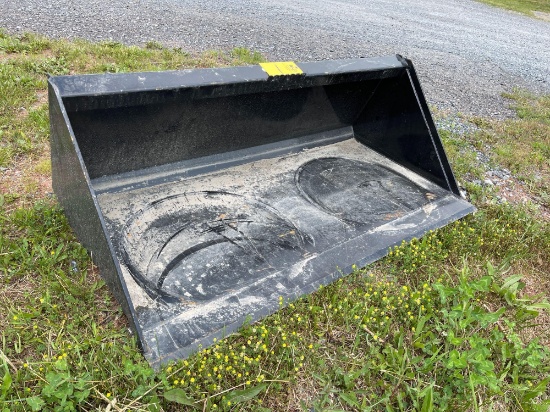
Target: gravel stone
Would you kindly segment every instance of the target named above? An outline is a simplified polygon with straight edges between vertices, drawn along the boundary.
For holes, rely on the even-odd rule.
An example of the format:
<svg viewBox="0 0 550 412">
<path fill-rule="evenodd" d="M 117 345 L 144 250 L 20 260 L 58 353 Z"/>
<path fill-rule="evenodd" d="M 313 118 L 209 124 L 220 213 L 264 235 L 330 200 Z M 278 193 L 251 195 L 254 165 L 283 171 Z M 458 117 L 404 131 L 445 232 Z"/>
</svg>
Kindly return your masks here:
<svg viewBox="0 0 550 412">
<path fill-rule="evenodd" d="M 497 178 L 501 180 L 506 180 L 512 177 L 512 175 L 510 171 L 506 169 L 493 169 L 488 172 L 489 175 Z"/>
<path fill-rule="evenodd" d="M 436 116 L 435 121 L 438 130 L 445 130 L 453 134 L 464 135 L 473 133 L 478 130 L 478 127 L 474 124 L 457 116 L 455 113 L 450 115 L 442 115 Z"/>
<path fill-rule="evenodd" d="M 277 2 L 262 0 L 96 0 L 79 1 L 58 0 L 1 0 L 0 5 L 0 26 L 13 33 L 30 31 L 58 38 L 83 38 L 95 41 L 109 40 L 141 45 L 153 40 L 168 46 L 191 51 L 245 47 L 260 51 L 269 59 L 300 61 L 382 55 L 400 53 L 414 62 L 429 103 L 446 111 L 502 118 L 513 114 L 502 94 L 516 87 L 525 88 L 537 93 L 550 93 L 550 23 L 468 0 L 341 0 L 337 1 L 283 0 Z"/>
<path fill-rule="evenodd" d="M 476 155 L 477 161 L 483 164 L 487 164 L 491 161 L 490 160 L 489 156 L 482 152 L 474 149 L 476 151 Z"/>
</svg>

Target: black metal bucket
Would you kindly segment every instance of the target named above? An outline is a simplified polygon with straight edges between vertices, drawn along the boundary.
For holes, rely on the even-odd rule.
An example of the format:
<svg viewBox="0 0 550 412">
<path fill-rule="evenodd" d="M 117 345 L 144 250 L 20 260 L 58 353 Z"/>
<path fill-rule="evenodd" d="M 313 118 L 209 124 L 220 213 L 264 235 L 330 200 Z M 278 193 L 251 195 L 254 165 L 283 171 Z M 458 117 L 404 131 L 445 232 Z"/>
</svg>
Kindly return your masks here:
<svg viewBox="0 0 550 412">
<path fill-rule="evenodd" d="M 102 274 L 123 307 L 141 343 L 145 356 L 153 365 L 189 355 L 192 351 L 236 330 L 246 318 L 255 320 L 277 310 L 279 295 L 291 300 L 351 272 L 353 265 L 364 265 L 383 257 L 390 247 L 464 216 L 475 209 L 461 197 L 410 60 L 397 57 L 317 62 L 169 72 L 52 77 L 49 81 L 53 186 L 80 241 L 89 249 Z"/>
</svg>

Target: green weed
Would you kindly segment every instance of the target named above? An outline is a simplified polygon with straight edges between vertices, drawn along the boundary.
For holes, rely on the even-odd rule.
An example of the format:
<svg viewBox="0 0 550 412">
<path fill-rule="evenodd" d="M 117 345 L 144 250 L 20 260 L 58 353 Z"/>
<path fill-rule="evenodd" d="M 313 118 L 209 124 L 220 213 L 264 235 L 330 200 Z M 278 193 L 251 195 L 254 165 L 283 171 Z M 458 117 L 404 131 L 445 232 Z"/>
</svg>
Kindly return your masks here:
<svg viewBox="0 0 550 412">
<path fill-rule="evenodd" d="M 260 323 L 243 328 L 237 336 L 227 339 L 183 362 L 168 392 L 172 394 L 177 387 L 181 398 L 169 400 L 212 410 L 231 410 L 232 402 L 223 387 L 256 389 L 256 407 L 263 405 L 259 383 L 270 384 L 269 388 L 276 391 L 285 385 L 301 385 L 295 380 L 302 375 L 313 377 L 316 396 L 304 405 L 319 410 L 447 410 L 453 408 L 465 410 L 474 406 L 483 407 L 501 401 L 525 410 L 533 405 L 542 408 L 550 404 L 544 399 L 548 381 L 544 379 L 550 371 L 548 348 L 536 341 L 523 344 L 517 324 L 536 319 L 540 311 L 550 307 L 547 302 L 519 298 L 521 276 L 513 276 L 500 281 L 496 269 L 489 263 L 482 278 L 472 277 L 467 266 L 462 267 L 457 277 L 444 276 L 432 282 L 410 287 L 390 276 L 383 280 L 365 270 L 300 300 Z M 283 409 L 278 403 L 274 410 Z"/>
<path fill-rule="evenodd" d="M 255 51 L 251 51 L 245 48 L 234 48 L 230 53 L 231 56 L 236 59 L 245 62 L 249 64 L 257 64 L 264 61 L 263 56 L 259 53 Z"/>
<path fill-rule="evenodd" d="M 51 46 L 52 42 L 48 38 L 27 33 L 22 36 L 13 36 L 9 35 L 0 29 L 0 51 L 4 51 L 8 53 L 33 54 L 45 51 Z"/>
<path fill-rule="evenodd" d="M 154 41 L 148 41 L 145 46 L 146 49 L 161 50 L 163 49 L 163 45 L 158 42 Z"/>
</svg>

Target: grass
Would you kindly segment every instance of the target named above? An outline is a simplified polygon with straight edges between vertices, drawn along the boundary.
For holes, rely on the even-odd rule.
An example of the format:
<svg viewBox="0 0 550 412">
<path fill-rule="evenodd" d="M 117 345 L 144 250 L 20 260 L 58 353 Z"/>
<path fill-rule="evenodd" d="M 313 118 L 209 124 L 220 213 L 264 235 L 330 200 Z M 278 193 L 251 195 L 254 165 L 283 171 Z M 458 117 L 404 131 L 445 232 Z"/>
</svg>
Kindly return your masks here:
<svg viewBox="0 0 550 412">
<path fill-rule="evenodd" d="M 515 11 L 529 15 L 533 16 L 535 14 L 532 12 L 539 12 L 550 13 L 550 3 L 546 0 L 480 0 L 483 2 L 490 5 L 506 9 Z"/>
<path fill-rule="evenodd" d="M 550 96 L 537 97 L 524 91 L 517 90 L 504 95 L 511 101 L 511 106 L 517 111 L 517 118 L 502 121 L 480 118 L 467 119 L 473 124 L 478 126 L 478 130 L 466 136 L 460 135 L 453 136 L 443 130 L 442 135 L 445 140 L 447 149 L 454 158 L 454 167 L 456 172 L 468 181 L 483 180 L 489 167 L 496 169 L 506 169 L 515 176 L 500 189 L 501 194 L 506 196 L 504 189 L 510 189 L 524 199 L 534 200 L 546 210 L 550 210 L 550 147 Z M 477 158 L 480 153 L 490 160 L 487 164 L 479 164 Z M 468 189 L 475 195 L 479 194 L 480 187 L 469 184 Z"/>
<path fill-rule="evenodd" d="M 457 176 L 471 194 L 480 212 L 393 249 L 384 259 L 295 302 L 280 301 L 281 310 L 181 362 L 167 365 L 157 373 L 148 367 L 127 329 L 127 322 L 83 248 L 74 237 L 58 204 L 49 195 L 48 126 L 45 72 L 68 73 L 171 69 L 257 62 L 262 57 L 243 49 L 194 56 L 150 41 L 144 49 L 116 44 L 55 41 L 29 35 L 15 37 L 4 34 L 0 36 L 0 229 L 0 411 L 51 410 L 210 410 L 290 411 L 467 410 L 546 411 L 549 405 L 550 339 L 548 304 L 543 297 L 550 295 L 550 227 L 547 214 L 548 160 L 548 97 L 537 98 L 516 91 L 510 95 L 519 118 L 498 123 L 489 119 L 473 119 L 479 130 L 465 135 L 441 131 Z M 489 167 L 513 170 L 514 178 L 499 187 L 482 185 Z M 498 201 L 512 182 L 529 202 Z M 491 157 L 489 166 L 477 160 L 479 152 Z"/>
<path fill-rule="evenodd" d="M 550 180 L 550 96 L 537 98 L 524 92 L 516 91 L 506 96 L 514 101 L 514 106 L 518 115 L 518 119 L 513 119 L 502 122 L 487 122 L 485 126 L 475 137 L 475 144 L 480 147 L 484 142 L 495 149 L 490 154 L 494 162 L 507 168 L 522 180 L 529 188 L 530 192 L 534 194 L 539 202 L 547 207 L 550 207 L 550 188 L 547 184 Z"/>
</svg>

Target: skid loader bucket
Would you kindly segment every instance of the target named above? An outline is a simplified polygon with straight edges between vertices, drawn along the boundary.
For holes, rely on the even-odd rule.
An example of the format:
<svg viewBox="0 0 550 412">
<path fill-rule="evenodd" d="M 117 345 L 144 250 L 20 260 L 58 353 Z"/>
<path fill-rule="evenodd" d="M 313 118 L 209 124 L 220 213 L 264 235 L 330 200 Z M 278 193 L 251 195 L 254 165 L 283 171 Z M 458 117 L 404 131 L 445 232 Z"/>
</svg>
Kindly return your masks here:
<svg viewBox="0 0 550 412">
<path fill-rule="evenodd" d="M 259 66 L 150 73 L 114 74 L 51 77 L 49 83 L 53 188 L 80 241 L 89 249 L 101 273 L 125 310 L 148 361 L 155 366 L 172 359 L 182 358 L 239 328 L 246 319 L 255 320 L 277 310 L 280 295 L 286 300 L 296 298 L 351 272 L 353 265 L 361 266 L 385 256 L 389 247 L 442 226 L 475 210 L 461 197 L 411 62 L 397 57 L 301 63 L 272 63 Z"/>
</svg>

